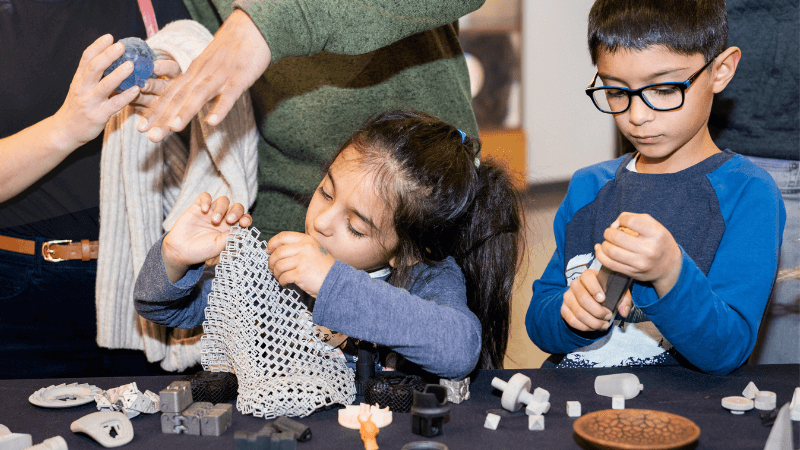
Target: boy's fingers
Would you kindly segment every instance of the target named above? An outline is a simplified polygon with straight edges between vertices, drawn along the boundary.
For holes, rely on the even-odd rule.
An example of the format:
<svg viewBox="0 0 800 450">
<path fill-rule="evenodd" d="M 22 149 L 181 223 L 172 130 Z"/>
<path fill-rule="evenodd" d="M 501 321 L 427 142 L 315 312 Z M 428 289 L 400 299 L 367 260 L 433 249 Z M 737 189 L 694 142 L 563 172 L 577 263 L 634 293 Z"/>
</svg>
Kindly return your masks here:
<svg viewBox="0 0 800 450">
<path fill-rule="evenodd" d="M 627 318 L 633 305 L 632 298 L 630 290 L 628 290 L 623 296 L 618 307 L 618 311 L 623 317 Z"/>
</svg>

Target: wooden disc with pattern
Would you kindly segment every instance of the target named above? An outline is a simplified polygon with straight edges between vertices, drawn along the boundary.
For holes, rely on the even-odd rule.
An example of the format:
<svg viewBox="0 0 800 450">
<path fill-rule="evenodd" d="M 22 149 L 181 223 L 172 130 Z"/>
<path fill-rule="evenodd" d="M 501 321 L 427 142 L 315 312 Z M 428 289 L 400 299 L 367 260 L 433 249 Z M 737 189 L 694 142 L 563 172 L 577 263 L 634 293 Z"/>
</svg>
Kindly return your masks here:
<svg viewBox="0 0 800 450">
<path fill-rule="evenodd" d="M 661 450 L 681 448 L 697 440 L 700 434 L 700 428 L 692 421 L 679 415 L 653 410 L 631 409 L 615 410 L 611 409 L 592 412 L 582 416 L 575 420 L 573 427 L 575 432 L 582 438 L 592 444 L 604 449 L 645 450 Z"/>
</svg>

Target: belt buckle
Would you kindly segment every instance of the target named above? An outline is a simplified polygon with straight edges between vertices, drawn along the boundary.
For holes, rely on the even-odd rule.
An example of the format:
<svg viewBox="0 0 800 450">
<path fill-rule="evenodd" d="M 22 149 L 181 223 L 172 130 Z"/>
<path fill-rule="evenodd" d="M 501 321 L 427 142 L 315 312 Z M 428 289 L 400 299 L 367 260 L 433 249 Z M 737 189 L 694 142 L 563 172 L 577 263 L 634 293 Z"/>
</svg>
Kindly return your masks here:
<svg viewBox="0 0 800 450">
<path fill-rule="evenodd" d="M 66 259 L 56 258 L 51 257 L 53 250 L 50 250 L 50 245 L 69 244 L 73 242 L 70 240 L 51 240 L 53 241 L 44 242 L 42 245 L 41 253 L 44 260 L 50 262 L 58 262 L 63 261 Z"/>
</svg>

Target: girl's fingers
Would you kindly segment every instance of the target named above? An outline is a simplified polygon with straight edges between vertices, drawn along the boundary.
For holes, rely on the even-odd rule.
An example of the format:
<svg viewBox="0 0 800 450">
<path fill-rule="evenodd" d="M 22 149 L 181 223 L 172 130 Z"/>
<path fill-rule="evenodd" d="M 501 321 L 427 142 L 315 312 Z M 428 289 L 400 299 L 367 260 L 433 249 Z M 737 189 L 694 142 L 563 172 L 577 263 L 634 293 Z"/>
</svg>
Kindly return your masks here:
<svg viewBox="0 0 800 450">
<path fill-rule="evenodd" d="M 244 209 L 243 205 L 239 203 L 236 203 L 229 207 L 226 217 L 226 222 L 231 225 L 235 224 L 244 213 Z"/>
<path fill-rule="evenodd" d="M 221 196 L 216 199 L 212 204 L 212 211 L 211 218 L 212 224 L 216 225 L 220 224 L 229 207 L 230 201 L 227 197 Z"/>
</svg>

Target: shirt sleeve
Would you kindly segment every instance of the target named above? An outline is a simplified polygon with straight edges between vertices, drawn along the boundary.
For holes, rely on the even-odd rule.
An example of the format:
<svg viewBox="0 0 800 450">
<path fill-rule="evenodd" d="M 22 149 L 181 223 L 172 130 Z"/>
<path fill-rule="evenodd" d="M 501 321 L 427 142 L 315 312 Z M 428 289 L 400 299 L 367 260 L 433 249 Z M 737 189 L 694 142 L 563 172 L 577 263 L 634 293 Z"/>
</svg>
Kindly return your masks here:
<svg viewBox="0 0 800 450">
<path fill-rule="evenodd" d="M 384 281 L 370 278 L 368 274 L 337 261 L 325 279 L 316 301 L 313 317 L 315 323 L 338 331 L 353 338 L 367 340 L 390 348 L 429 372 L 448 378 L 459 379 L 468 375 L 477 366 L 481 345 L 481 328 L 478 319 L 467 307 L 466 288 L 463 275 L 454 261 L 448 259 L 442 266 L 423 270 L 411 290 L 399 289 Z"/>
<path fill-rule="evenodd" d="M 374 0 L 347 1 L 335 0 L 238 0 L 232 5 L 245 11 L 258 27 L 270 47 L 273 63 L 286 56 L 309 56 L 324 50 L 332 53 L 352 55 L 367 53 L 388 45 L 411 35 L 450 23 L 480 7 L 486 0 L 402 0 L 396 1 Z"/>
<path fill-rule="evenodd" d="M 173 284 L 168 278 L 161 254 L 162 237 L 149 250 L 144 263 L 137 278 L 134 289 L 134 301 L 136 310 L 139 315 L 156 324 L 177 328 L 191 329 L 203 323 L 208 294 L 211 290 L 211 281 L 214 275 L 214 266 L 206 266 L 202 264 L 192 267 L 182 279 Z"/>
<path fill-rule="evenodd" d="M 561 306 L 563 302 L 563 296 L 567 289 L 565 245 L 567 225 L 577 211 L 593 201 L 600 190 L 614 175 L 623 158 L 620 159 L 579 170 L 574 174 L 566 195 L 557 211 L 553 225 L 556 249 L 541 277 L 534 282 L 532 298 L 527 311 L 525 321 L 529 337 L 541 350 L 553 354 L 565 354 L 590 344 L 608 332 L 580 333 L 568 326 L 561 316 Z"/>
<path fill-rule="evenodd" d="M 632 293 L 637 305 L 658 328 L 680 354 L 702 371 L 721 375 L 729 373 L 744 363 L 754 348 L 760 323 L 764 313 L 776 273 L 785 219 L 785 210 L 780 193 L 771 178 L 749 176 L 741 171 L 734 170 L 710 178 L 718 197 L 726 228 L 707 276 L 699 269 L 691 258 L 683 251 L 681 272 L 675 286 L 660 299 L 653 289 L 637 285 Z"/>
</svg>

